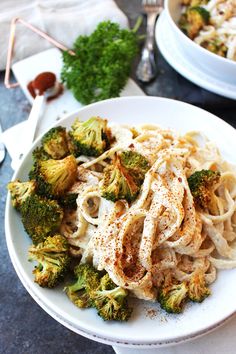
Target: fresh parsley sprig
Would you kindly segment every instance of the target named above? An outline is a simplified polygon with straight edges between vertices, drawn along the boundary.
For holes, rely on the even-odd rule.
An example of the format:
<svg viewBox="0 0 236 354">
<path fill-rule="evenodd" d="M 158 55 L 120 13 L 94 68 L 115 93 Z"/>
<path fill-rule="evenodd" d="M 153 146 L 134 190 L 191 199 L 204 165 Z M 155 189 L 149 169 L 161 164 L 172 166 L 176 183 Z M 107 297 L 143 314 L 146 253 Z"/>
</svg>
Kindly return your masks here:
<svg viewBox="0 0 236 354">
<path fill-rule="evenodd" d="M 136 33 L 138 28 L 138 22 L 133 30 L 121 29 L 119 24 L 108 21 L 104 21 L 99 24 L 94 32 L 88 36 L 79 36 L 74 43 L 73 51 L 76 53 L 73 57 L 68 51 L 63 52 L 63 66 L 61 74 L 61 79 L 72 92 L 75 98 L 82 103 L 86 104 L 105 99 L 118 96 L 125 85 L 128 79 L 131 69 L 132 62 L 138 51 L 138 37 Z"/>
</svg>

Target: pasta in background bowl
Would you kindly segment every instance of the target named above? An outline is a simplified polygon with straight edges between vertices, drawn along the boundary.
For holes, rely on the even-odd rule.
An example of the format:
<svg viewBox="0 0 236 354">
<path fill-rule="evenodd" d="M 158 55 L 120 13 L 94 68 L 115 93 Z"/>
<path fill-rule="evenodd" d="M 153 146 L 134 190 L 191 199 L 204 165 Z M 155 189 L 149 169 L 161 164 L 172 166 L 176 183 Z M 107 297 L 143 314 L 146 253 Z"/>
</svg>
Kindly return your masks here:
<svg viewBox="0 0 236 354">
<path fill-rule="evenodd" d="M 233 0 L 202 0 L 198 1 L 194 0 L 187 1 L 183 0 L 182 5 L 182 13 L 179 21 L 179 25 L 183 32 L 196 43 L 213 53 L 231 60 L 236 61 L 236 2 Z"/>
<path fill-rule="evenodd" d="M 225 83 L 235 83 L 236 67 L 235 55 L 236 55 L 236 40 L 235 17 L 231 18 L 230 27 L 226 30 L 232 34 L 229 37 L 221 33 L 221 39 L 225 38 L 230 39 L 230 46 L 227 51 L 222 45 L 223 50 L 222 53 L 226 53 L 230 59 L 216 54 L 200 45 L 203 41 L 203 37 L 208 38 L 214 31 L 214 35 L 216 35 L 216 31 L 213 27 L 217 25 L 205 26 L 204 29 L 197 29 L 197 36 L 195 32 L 190 34 L 190 38 L 192 36 L 193 40 L 188 37 L 180 28 L 179 22 L 183 11 L 183 2 L 180 0 L 165 0 L 165 12 L 167 16 L 168 22 L 170 25 L 176 40 L 185 56 L 194 63 L 195 67 L 200 67 L 203 71 L 221 80 Z M 236 10 L 236 6 L 234 0 L 230 0 L 231 4 Z M 218 15 L 213 21 L 222 21 L 219 17 L 223 15 Z M 206 7 L 211 5 L 213 1 L 209 1 Z M 226 28 L 223 28 L 219 31 L 224 32 Z M 185 1 L 184 3 L 189 3 Z"/>
<path fill-rule="evenodd" d="M 32 296 L 50 315 L 63 324 L 74 331 L 95 340 L 110 344 L 144 347 L 164 345 L 179 342 L 204 333 L 218 325 L 235 312 L 236 308 L 234 300 L 236 293 L 236 286 L 234 280 L 236 273 L 234 269 L 219 271 L 216 279 L 211 288 L 213 294 L 201 304 L 189 304 L 181 315 L 166 315 L 157 304 L 133 299 L 134 312 L 129 322 L 125 323 L 115 323 L 103 322 L 92 309 L 81 310 L 76 308 L 67 298 L 60 287 L 53 290 L 43 289 L 33 282 L 32 265 L 27 260 L 27 250 L 30 242 L 22 227 L 19 216 L 11 206 L 9 195 L 6 207 L 6 233 L 8 249 L 14 266 L 22 282 Z M 167 134 L 167 138 L 171 139 L 170 129 L 183 135 L 190 131 L 201 131 L 214 143 L 218 146 L 224 159 L 234 164 L 235 130 L 220 119 L 203 110 L 187 104 L 172 100 L 150 97 L 131 97 L 114 99 L 101 102 L 88 106 L 62 120 L 58 124 L 69 128 L 77 116 L 83 121 L 93 116 L 98 116 L 108 119 L 108 124 L 116 123 L 133 126 L 146 125 L 146 130 L 153 135 L 154 141 L 160 135 Z M 40 137 L 27 155 L 19 169 L 14 175 L 13 179 L 27 180 L 27 175 L 32 163 L 31 152 L 40 143 Z M 216 157 L 220 159 L 216 149 L 209 145 L 210 150 L 206 154 L 204 168 L 208 168 Z M 187 137 L 191 146 L 194 134 Z M 154 125 L 160 126 L 163 130 L 155 130 Z M 222 164 L 222 168 L 228 169 L 227 165 Z M 146 146 L 141 146 L 144 154 Z M 195 155 L 195 163 L 200 160 Z M 156 331 L 152 331 L 155 323 Z M 178 168 L 174 172 L 178 174 Z M 210 271 L 209 277 L 213 276 Z"/>
</svg>

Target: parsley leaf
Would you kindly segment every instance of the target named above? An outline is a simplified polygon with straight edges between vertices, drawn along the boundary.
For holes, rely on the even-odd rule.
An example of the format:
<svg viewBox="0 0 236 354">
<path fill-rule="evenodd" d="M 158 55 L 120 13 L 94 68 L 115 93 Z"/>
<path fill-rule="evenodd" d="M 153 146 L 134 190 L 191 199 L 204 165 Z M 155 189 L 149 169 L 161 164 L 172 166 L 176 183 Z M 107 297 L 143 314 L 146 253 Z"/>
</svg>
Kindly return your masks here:
<svg viewBox="0 0 236 354">
<path fill-rule="evenodd" d="M 61 74 L 61 79 L 72 92 L 76 99 L 82 103 L 86 104 L 105 99 L 118 96 L 125 85 L 129 76 L 132 62 L 138 50 L 138 38 L 135 30 L 121 29 L 117 23 L 113 23 L 109 21 L 104 21 L 99 24 L 94 32 L 89 36 L 79 36 L 74 43 L 73 51 L 76 52 L 74 56 L 68 53 L 67 51 L 63 52 L 63 66 Z"/>
</svg>

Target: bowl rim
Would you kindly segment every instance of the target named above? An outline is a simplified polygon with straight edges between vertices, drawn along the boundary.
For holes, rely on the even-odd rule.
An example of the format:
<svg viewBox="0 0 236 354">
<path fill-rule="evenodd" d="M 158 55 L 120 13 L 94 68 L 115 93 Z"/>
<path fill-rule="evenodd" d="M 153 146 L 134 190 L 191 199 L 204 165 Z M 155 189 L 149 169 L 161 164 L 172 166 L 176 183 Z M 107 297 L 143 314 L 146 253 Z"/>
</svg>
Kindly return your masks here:
<svg viewBox="0 0 236 354">
<path fill-rule="evenodd" d="M 164 0 L 164 9 L 168 19 L 172 26 L 186 43 L 187 44 L 191 45 L 197 50 L 198 50 L 205 55 L 209 55 L 209 57 L 215 60 L 217 60 L 223 64 L 235 66 L 236 68 L 236 61 L 223 57 L 220 56 L 206 49 L 192 40 L 186 35 L 185 35 L 177 25 L 172 17 L 170 12 L 169 9 L 169 5 L 172 0 Z"/>
<path fill-rule="evenodd" d="M 20 280 L 24 287 L 30 295 L 41 308 L 54 319 L 62 325 L 77 334 L 94 341 L 108 345 L 117 346 L 126 348 L 137 349 L 151 349 L 163 347 L 167 347 L 179 344 L 188 342 L 201 337 L 216 330 L 232 319 L 235 315 L 236 311 L 232 313 L 224 319 L 207 328 L 197 332 L 191 335 L 181 337 L 171 340 L 166 340 L 157 342 L 149 343 L 133 343 L 125 341 L 120 341 L 113 339 L 109 337 L 108 338 L 100 336 L 85 330 L 79 327 L 74 327 L 72 323 L 71 323 L 55 312 L 36 295 L 30 286 L 25 280 L 23 276 L 17 267 L 17 263 L 14 258 L 14 256 L 9 250 L 9 254 L 14 268 Z M 7 244 L 8 247 L 8 241 Z"/>
<path fill-rule="evenodd" d="M 149 341 L 124 340 L 114 338 L 110 335 L 106 337 L 100 334 L 97 334 L 81 327 L 81 325 L 75 325 L 68 319 L 64 318 L 61 314 L 57 313 L 43 300 L 39 296 L 32 286 L 32 283 L 25 278 L 21 271 L 22 266 L 19 259 L 17 257 L 14 247 L 14 243 L 12 239 L 10 228 L 11 221 L 9 216 L 10 210 L 10 196 L 8 191 L 5 212 L 5 230 L 7 247 L 13 265 L 17 274 L 23 285 L 36 302 L 51 316 L 60 323 L 71 330 L 90 339 L 106 344 L 122 346 L 133 348 L 138 348 L 142 349 L 147 348 L 156 348 L 162 346 L 168 346 L 191 340 L 199 337 L 217 328 L 223 324 L 236 313 L 236 309 L 228 312 L 226 316 L 221 318 L 216 322 L 211 325 L 206 326 L 199 330 L 192 332 L 173 338 Z M 170 102 L 170 101 L 179 106 L 190 106 L 195 110 L 207 113 L 212 122 L 217 121 L 232 131 L 233 127 L 229 124 L 213 114 L 203 109 L 190 104 L 172 99 L 160 97 L 136 96 L 131 96 L 129 97 L 122 97 L 110 99 L 98 102 L 92 104 L 78 109 L 69 113 L 62 119 L 53 124 L 49 129 L 53 126 L 57 126 L 81 111 L 86 109 L 91 106 L 102 104 L 105 102 L 119 101 L 146 100 L 152 100 Z M 14 173 L 12 178 L 16 178 L 16 177 L 29 154 L 41 139 L 44 133 L 43 132 L 36 140 L 26 154 L 22 162 L 22 163 Z"/>
</svg>

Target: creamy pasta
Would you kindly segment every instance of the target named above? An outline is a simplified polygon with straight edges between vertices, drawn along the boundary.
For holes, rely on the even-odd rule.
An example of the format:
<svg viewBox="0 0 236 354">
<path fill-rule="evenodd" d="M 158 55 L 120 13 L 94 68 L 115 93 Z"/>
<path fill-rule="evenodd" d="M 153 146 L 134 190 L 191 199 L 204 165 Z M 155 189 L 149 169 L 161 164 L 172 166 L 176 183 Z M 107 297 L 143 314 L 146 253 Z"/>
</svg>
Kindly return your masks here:
<svg viewBox="0 0 236 354">
<path fill-rule="evenodd" d="M 236 169 L 223 160 L 217 148 L 200 133 L 192 131 L 180 137 L 176 132 L 151 125 L 145 125 L 135 128 L 127 126 L 113 125 L 111 131 L 116 140 L 107 151 L 97 158 L 79 157 L 78 180 L 72 189 L 78 193 L 76 212 L 67 212 L 61 227 L 61 232 L 69 241 L 73 255 L 81 257 L 81 263 L 91 262 L 99 270 L 106 270 L 115 284 L 127 289 L 137 298 L 154 301 L 157 296 L 157 289 L 165 277 L 171 276 L 178 281 L 188 281 L 196 270 L 201 270 L 205 276 L 206 283 L 210 284 L 215 281 L 217 269 L 228 269 L 236 266 L 236 249 L 235 245 L 236 233 Z M 131 203 L 124 200 L 113 202 L 102 198 L 99 186 L 102 180 L 104 167 L 108 165 L 116 152 L 128 149 L 138 152 L 147 158 L 150 164 L 137 199 Z M 218 170 L 221 174 L 220 182 L 214 192 L 215 211 L 213 213 L 206 209 L 196 208 L 187 180 L 191 174 L 202 169 Z"/>
<path fill-rule="evenodd" d="M 180 26 L 188 36 L 198 44 L 212 52 L 219 55 L 235 61 L 236 59 L 236 0 L 209 0 L 211 1 L 202 0 L 198 1 L 194 0 L 183 0 L 182 16 L 180 22 Z"/>
</svg>

